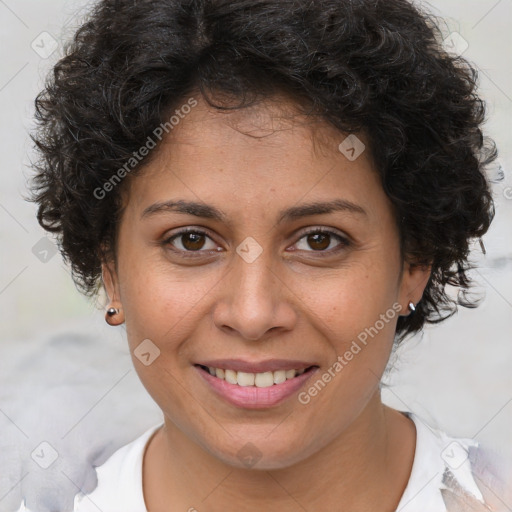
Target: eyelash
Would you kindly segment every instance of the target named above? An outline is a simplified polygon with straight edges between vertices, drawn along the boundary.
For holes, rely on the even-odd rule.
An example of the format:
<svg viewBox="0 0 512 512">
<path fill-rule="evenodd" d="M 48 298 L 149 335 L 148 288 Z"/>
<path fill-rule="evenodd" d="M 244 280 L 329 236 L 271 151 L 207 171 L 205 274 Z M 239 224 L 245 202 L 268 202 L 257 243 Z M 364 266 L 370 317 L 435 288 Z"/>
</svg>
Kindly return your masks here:
<svg viewBox="0 0 512 512">
<path fill-rule="evenodd" d="M 311 234 L 326 234 L 335 238 L 340 242 L 340 246 L 336 249 L 317 251 L 305 251 L 320 254 L 320 257 L 329 256 L 342 250 L 351 245 L 349 240 L 345 237 L 333 231 L 323 228 L 315 228 L 302 233 L 296 244 L 305 237 Z M 162 242 L 162 246 L 166 247 L 171 246 L 174 239 L 189 233 L 192 233 L 205 236 L 212 239 L 207 232 L 197 228 L 186 228 L 166 238 Z M 179 253 L 186 258 L 193 258 L 202 256 L 205 250 L 191 251 L 185 251 L 178 249 L 171 248 L 172 251 Z M 206 252 L 214 253 L 219 251 L 211 250 L 206 250 Z"/>
</svg>

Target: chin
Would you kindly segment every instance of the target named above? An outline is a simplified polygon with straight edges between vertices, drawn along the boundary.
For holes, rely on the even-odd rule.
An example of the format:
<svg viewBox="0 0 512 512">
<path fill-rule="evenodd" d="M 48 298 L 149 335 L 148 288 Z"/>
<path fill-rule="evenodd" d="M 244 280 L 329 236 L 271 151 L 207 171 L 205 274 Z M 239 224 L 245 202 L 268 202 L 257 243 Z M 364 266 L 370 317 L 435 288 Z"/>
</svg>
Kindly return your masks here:
<svg viewBox="0 0 512 512">
<path fill-rule="evenodd" d="M 288 468 L 304 460 L 314 452 L 313 448 L 307 449 L 298 439 L 294 442 L 290 442 L 290 437 L 277 436 L 273 439 L 245 436 L 242 439 L 234 440 L 230 438 L 224 447 L 211 447 L 209 451 L 213 456 L 227 465 L 240 469 L 255 470 L 276 470 Z"/>
</svg>

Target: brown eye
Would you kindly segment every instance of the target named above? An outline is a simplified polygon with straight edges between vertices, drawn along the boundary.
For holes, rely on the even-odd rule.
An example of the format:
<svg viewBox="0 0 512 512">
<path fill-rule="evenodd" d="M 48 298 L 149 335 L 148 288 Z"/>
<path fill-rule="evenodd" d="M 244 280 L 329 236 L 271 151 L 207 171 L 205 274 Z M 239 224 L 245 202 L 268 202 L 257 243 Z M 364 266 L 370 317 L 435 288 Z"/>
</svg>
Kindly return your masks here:
<svg viewBox="0 0 512 512">
<path fill-rule="evenodd" d="M 163 244 L 166 246 L 171 246 L 171 249 L 179 253 L 190 253 L 215 250 L 216 246 L 212 239 L 204 232 L 197 230 L 189 229 L 187 230 L 183 230 L 164 240 Z M 206 246 L 209 239 L 211 243 L 210 247 Z"/>
<path fill-rule="evenodd" d="M 307 236 L 307 239 L 309 246 L 316 250 L 324 250 L 328 248 L 330 244 L 330 235 L 322 233 L 318 233 L 316 234 L 311 234 Z"/>
<path fill-rule="evenodd" d="M 204 240 L 205 236 L 202 234 L 196 233 L 187 233 L 181 235 L 182 244 L 185 249 L 193 251 L 202 249 L 204 245 Z"/>
<path fill-rule="evenodd" d="M 297 248 L 302 251 L 309 252 L 315 252 L 331 254 L 343 249 L 347 248 L 350 244 L 349 240 L 341 235 L 331 231 L 320 229 L 316 229 L 305 233 L 303 235 L 297 243 Z M 333 241 L 338 241 L 338 245 L 333 245 Z"/>
</svg>

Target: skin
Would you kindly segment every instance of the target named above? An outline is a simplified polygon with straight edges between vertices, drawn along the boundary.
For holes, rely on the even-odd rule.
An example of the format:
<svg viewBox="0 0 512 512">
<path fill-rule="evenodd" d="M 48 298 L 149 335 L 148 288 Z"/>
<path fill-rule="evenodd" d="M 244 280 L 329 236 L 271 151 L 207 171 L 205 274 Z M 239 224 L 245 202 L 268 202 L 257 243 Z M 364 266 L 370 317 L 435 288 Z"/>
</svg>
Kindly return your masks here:
<svg viewBox="0 0 512 512">
<path fill-rule="evenodd" d="M 419 302 L 429 276 L 429 269 L 411 266 L 400 257 L 398 232 L 392 207 L 375 172 L 368 147 L 355 161 L 349 161 L 337 148 L 346 137 L 329 125 L 293 114 L 293 104 L 283 97 L 246 109 L 223 113 L 208 106 L 198 95 L 198 104 L 170 133 L 141 173 L 124 184 L 124 207 L 117 239 L 117 261 L 103 264 L 103 278 L 112 306 L 121 308 L 116 323 L 125 323 L 131 354 L 144 339 L 151 339 L 161 353 L 148 367 L 133 356 L 134 365 L 145 388 L 164 412 L 165 426 L 152 437 L 144 457 L 143 486 L 148 512 L 195 509 L 200 512 L 234 510 L 258 511 L 337 510 L 342 502 L 349 511 L 394 511 L 409 480 L 415 449 L 415 426 L 406 416 L 382 405 L 378 386 L 391 351 L 398 314 L 305 406 L 295 395 L 276 406 L 258 410 L 235 407 L 213 393 L 193 364 L 206 359 L 235 358 L 256 361 L 272 358 L 303 360 L 320 367 L 300 391 L 307 390 L 351 345 L 357 336 L 398 303 L 406 316 L 408 301 Z M 345 199 L 363 207 L 365 214 L 339 210 L 277 223 L 280 210 L 309 202 Z M 166 210 L 141 218 L 142 212 L 154 203 L 171 200 L 199 201 L 216 207 L 227 215 L 225 222 Z M 263 252 L 250 264 L 235 252 L 247 236 L 256 239 Z M 236 454 L 248 443 L 254 445 L 262 458 L 250 469 Z M 318 242 L 303 232 L 323 228 L 349 239 L 348 246 L 332 235 Z M 186 235 L 168 240 L 185 226 L 208 232 L 198 243 Z"/>
</svg>

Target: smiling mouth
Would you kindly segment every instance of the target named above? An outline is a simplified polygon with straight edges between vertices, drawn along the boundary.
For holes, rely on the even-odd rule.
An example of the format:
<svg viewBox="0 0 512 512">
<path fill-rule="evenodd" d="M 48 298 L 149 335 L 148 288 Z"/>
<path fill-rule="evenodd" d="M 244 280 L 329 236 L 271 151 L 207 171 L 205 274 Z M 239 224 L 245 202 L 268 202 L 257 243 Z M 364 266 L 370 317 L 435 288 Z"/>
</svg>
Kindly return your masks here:
<svg viewBox="0 0 512 512">
<path fill-rule="evenodd" d="M 241 387 L 249 387 L 266 388 L 281 384 L 288 380 L 295 379 L 303 374 L 311 371 L 317 367 L 315 365 L 300 369 L 282 370 L 270 371 L 259 373 L 252 373 L 211 367 L 198 364 L 197 366 L 202 370 L 219 379 Z"/>
</svg>

